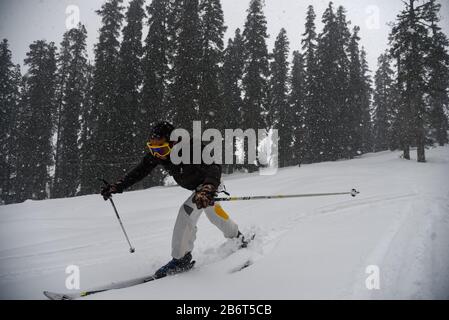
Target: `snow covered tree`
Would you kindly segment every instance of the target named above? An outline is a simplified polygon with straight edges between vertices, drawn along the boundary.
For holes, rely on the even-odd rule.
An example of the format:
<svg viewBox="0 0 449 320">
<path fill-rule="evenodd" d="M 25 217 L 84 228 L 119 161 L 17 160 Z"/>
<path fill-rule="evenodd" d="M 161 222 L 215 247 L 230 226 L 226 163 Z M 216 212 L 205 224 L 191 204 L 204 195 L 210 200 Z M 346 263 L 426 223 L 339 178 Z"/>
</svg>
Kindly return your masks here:
<svg viewBox="0 0 449 320">
<path fill-rule="evenodd" d="M 79 179 L 80 171 L 79 141 L 80 125 L 79 119 L 86 96 L 88 67 L 86 45 L 87 31 L 83 25 L 81 25 L 66 32 L 61 50 L 63 53 L 62 58 L 69 56 L 68 61 L 63 61 L 62 68 L 58 70 L 59 75 L 59 79 L 65 79 L 61 84 L 60 92 L 61 94 L 60 106 L 58 112 L 58 117 L 57 130 L 58 134 L 57 141 L 57 151 L 55 159 L 55 174 L 51 194 L 53 198 L 60 197 L 71 197 L 76 195 L 80 181 Z M 64 77 L 61 73 L 65 73 Z"/>
<path fill-rule="evenodd" d="M 288 104 L 288 83 L 289 65 L 288 61 L 289 47 L 289 43 L 285 29 L 282 28 L 279 33 L 276 39 L 272 55 L 272 60 L 270 64 L 270 71 L 271 77 L 269 83 L 269 112 L 267 118 L 267 126 L 278 130 L 279 143 L 278 141 L 279 166 L 284 167 L 291 163 L 291 159 L 293 158 L 292 145 L 295 122 L 294 109 Z"/>
<path fill-rule="evenodd" d="M 372 109 L 372 96 L 373 92 L 372 87 L 372 80 L 366 56 L 366 52 L 363 46 L 360 53 L 360 54 L 362 91 L 361 92 L 361 119 L 360 123 L 361 137 L 361 143 L 360 148 L 362 153 L 373 152 L 373 127 L 371 111 Z"/>
<path fill-rule="evenodd" d="M 116 122 L 118 127 L 114 128 L 116 139 L 116 147 L 115 151 L 119 156 L 117 159 L 117 170 L 119 175 L 125 174 L 131 167 L 129 162 L 138 162 L 145 145 L 145 141 L 138 141 L 136 131 L 140 115 L 139 111 L 141 104 L 141 88 L 143 79 L 142 60 L 143 51 L 142 44 L 142 36 L 143 20 L 145 16 L 145 12 L 143 6 L 144 0 L 134 0 L 130 2 L 125 18 L 126 24 L 122 31 L 123 39 L 121 43 L 118 61 L 117 85 L 118 89 L 115 105 L 117 112 L 120 116 L 120 121 Z"/>
<path fill-rule="evenodd" d="M 221 112 L 223 119 L 222 121 L 226 124 L 226 128 L 234 129 L 237 128 L 242 128 L 242 120 L 241 113 L 243 101 L 242 96 L 242 82 L 244 62 L 244 42 L 239 28 L 237 28 L 233 39 L 229 39 L 227 47 L 224 52 L 222 76 L 223 94 L 223 108 Z M 234 154 L 234 165 L 224 166 L 224 171 L 230 173 L 239 166 L 235 165 L 236 162 L 236 157 Z"/>
<path fill-rule="evenodd" d="M 224 49 L 223 38 L 225 30 L 223 12 L 221 6 L 220 0 L 201 0 L 200 5 L 200 12 L 202 25 L 201 46 L 202 53 L 200 67 L 200 73 L 198 105 L 202 122 L 204 128 L 213 128 L 221 130 L 227 127 L 222 116 L 223 108 L 223 87 L 222 80 L 223 50 Z"/>
<path fill-rule="evenodd" d="M 169 86 L 172 81 L 173 74 L 170 70 L 173 63 L 174 55 L 176 48 L 177 28 L 182 7 L 182 2 L 175 3 L 171 0 L 154 0 L 147 8 L 148 21 L 147 24 L 149 28 L 145 41 L 142 63 L 143 71 L 143 86 L 141 94 L 141 101 L 136 121 L 137 123 L 136 138 L 138 145 L 144 147 L 147 140 L 150 129 L 157 121 L 165 120 L 170 117 L 172 108 L 169 104 Z M 149 187 L 162 184 L 164 179 L 165 175 L 161 170 L 155 169 L 151 175 L 136 186 Z M 145 148 L 141 148 L 142 154 Z"/>
<path fill-rule="evenodd" d="M 366 53 L 364 49 L 360 50 L 359 45 L 360 38 L 358 34 L 360 30 L 359 26 L 355 26 L 349 44 L 349 58 L 350 62 L 349 69 L 349 92 L 347 106 L 348 107 L 343 114 L 342 122 L 343 126 L 344 148 L 346 152 L 346 157 L 351 158 L 356 155 L 371 151 L 372 140 L 371 135 L 372 128 L 371 123 L 371 100 L 372 92 L 368 64 L 366 60 Z"/>
<path fill-rule="evenodd" d="M 345 121 L 350 117 L 347 115 L 353 112 L 349 107 L 347 103 L 351 95 L 349 85 L 350 66 L 351 62 L 348 55 L 348 50 L 351 34 L 349 27 L 350 22 L 346 18 L 346 10 L 341 6 L 339 6 L 336 13 L 335 48 L 334 55 L 335 53 L 336 72 L 335 79 L 334 103 L 327 105 L 328 110 L 335 109 L 336 114 L 335 121 L 331 121 L 330 135 L 328 139 L 330 142 L 330 158 L 334 160 L 342 158 L 347 158 L 348 151 L 346 126 Z"/>
<path fill-rule="evenodd" d="M 244 128 L 262 129 L 266 127 L 265 120 L 262 115 L 267 111 L 267 94 L 269 70 L 268 52 L 266 44 L 267 34 L 266 19 L 263 12 L 263 5 L 261 0 L 252 0 L 249 7 L 243 33 L 244 40 L 245 60 L 243 81 L 244 95 L 243 114 Z"/>
<path fill-rule="evenodd" d="M 70 51 L 71 45 L 70 32 L 64 32 L 63 39 L 60 45 L 60 51 L 57 57 L 56 88 L 55 100 L 56 102 L 56 134 L 55 157 L 55 172 L 52 183 L 50 196 L 53 198 L 59 197 L 57 193 L 64 195 L 64 190 L 55 190 L 55 183 L 59 178 L 59 171 L 61 168 L 60 162 L 61 148 L 61 134 L 62 126 L 61 122 L 63 114 L 62 110 L 65 102 L 65 98 L 67 82 L 68 72 L 72 57 Z M 56 187 L 60 189 L 60 184 Z"/>
<path fill-rule="evenodd" d="M 198 0 L 190 0 L 188 1 L 183 1 L 182 13 L 179 19 L 179 33 L 177 41 L 177 48 L 172 72 L 173 76 L 170 94 L 170 102 L 173 114 L 171 115 L 176 126 L 191 131 L 193 121 L 199 120 L 199 108 L 198 101 L 199 97 L 200 67 L 202 54 L 201 47 L 201 26 L 199 14 L 199 5 Z"/>
<path fill-rule="evenodd" d="M 317 48 L 317 38 L 315 21 L 316 17 L 313 6 L 309 6 L 307 13 L 305 27 L 305 31 L 303 35 L 302 44 L 305 70 L 304 87 L 305 96 L 304 99 L 304 114 L 305 134 L 303 162 L 310 163 L 310 162 L 319 161 L 320 157 L 321 141 L 324 135 L 321 112 L 318 71 Z"/>
<path fill-rule="evenodd" d="M 429 1 L 427 11 L 427 19 L 430 25 L 430 33 L 429 53 L 427 57 L 427 63 L 429 75 L 428 80 L 428 92 L 427 101 L 429 109 L 429 123 L 431 131 L 430 138 L 441 146 L 449 142 L 447 132 L 449 128 L 448 123 L 448 119 L 445 110 L 449 110 L 449 97 L 448 93 L 449 87 L 449 55 L 447 51 L 449 44 L 447 36 L 443 33 L 438 25 L 440 20 L 438 15 L 441 5 L 433 1 Z"/>
<path fill-rule="evenodd" d="M 55 111 L 56 57 L 56 48 L 53 42 L 49 43 L 43 40 L 32 42 L 30 49 L 24 62 L 28 68 L 20 111 L 16 123 L 19 133 L 17 143 L 20 147 L 17 153 L 17 177 L 14 184 L 16 196 L 16 201 L 22 201 L 28 199 L 43 199 L 47 198 L 50 179 L 49 169 L 53 162 L 53 156 L 52 141 Z"/>
<path fill-rule="evenodd" d="M 319 85 L 318 91 L 320 95 L 319 97 L 318 112 L 319 116 L 315 125 L 315 134 L 318 136 L 316 148 L 318 153 L 314 161 L 330 160 L 331 149 L 332 149 L 330 137 L 333 133 L 330 132 L 332 126 L 335 130 L 337 116 L 340 110 L 336 110 L 337 106 L 334 99 L 334 95 L 337 91 L 335 87 L 336 85 L 337 63 L 335 59 L 336 43 L 337 36 L 336 33 L 335 11 L 331 3 L 323 14 L 322 21 L 324 27 L 318 38 L 317 53 L 317 58 L 318 62 L 317 69 L 317 78 Z"/>
<path fill-rule="evenodd" d="M 290 80 L 290 89 L 289 102 L 292 113 L 287 121 L 292 127 L 293 131 L 293 140 L 294 140 L 291 164 L 300 165 L 304 160 L 308 158 L 309 134 L 306 122 L 307 110 L 305 109 L 306 89 L 305 83 L 306 77 L 304 66 L 304 57 L 297 51 L 293 51 L 293 59 Z"/>
<path fill-rule="evenodd" d="M 391 145 L 391 141 L 393 134 L 393 124 L 395 113 L 395 95 L 396 93 L 394 79 L 394 72 L 391 67 L 391 63 L 390 58 L 386 52 L 378 57 L 378 68 L 375 74 L 374 81 L 375 85 L 374 96 L 374 127 L 373 131 L 374 137 L 374 151 L 379 151 L 388 150 Z"/>
<path fill-rule="evenodd" d="M 322 21 L 324 25 L 323 30 L 319 36 L 317 52 L 318 62 L 318 77 L 320 97 L 320 118 L 318 122 L 316 130 L 320 136 L 319 141 L 321 141 L 319 148 L 320 153 L 319 160 L 336 160 L 345 156 L 346 152 L 345 147 L 345 142 L 346 138 L 343 124 L 347 117 L 345 116 L 351 111 L 346 104 L 349 94 L 349 59 L 347 55 L 347 50 L 350 37 L 350 34 L 343 7 L 339 7 L 335 14 L 332 2 L 331 2 L 323 15 Z"/>
<path fill-rule="evenodd" d="M 244 41 L 240 29 L 236 29 L 235 34 L 233 39 L 229 39 L 227 47 L 224 53 L 223 72 L 222 71 L 223 81 L 223 115 L 227 118 L 223 119 L 229 128 L 238 128 L 242 127 L 241 119 L 242 119 L 240 115 L 243 102 L 242 97 L 242 88 L 241 84 L 243 76 L 244 58 Z"/>
<path fill-rule="evenodd" d="M 19 66 L 15 66 L 12 61 L 12 56 L 7 39 L 4 39 L 0 44 L 0 149 L 0 190 L 0 203 L 8 204 L 12 202 L 13 198 L 13 181 L 16 170 L 17 127 L 15 126 L 20 100 L 21 75 Z"/>
<path fill-rule="evenodd" d="M 80 129 L 80 135 L 79 139 L 80 145 L 79 149 L 80 159 L 80 187 L 78 195 L 83 195 L 92 192 L 92 166 L 95 159 L 95 153 L 93 152 L 94 138 L 94 134 L 96 130 L 97 110 L 94 106 L 93 97 L 93 88 L 94 82 L 93 78 L 94 68 L 90 63 L 87 66 L 85 95 L 81 110 Z M 96 191 L 98 192 L 98 187 Z"/>
<path fill-rule="evenodd" d="M 145 41 L 143 63 L 143 79 L 142 100 L 139 112 L 138 133 L 138 139 L 142 144 L 148 137 L 148 133 L 152 125 L 158 121 L 167 117 L 169 112 L 167 104 L 169 79 L 169 63 L 171 52 L 169 45 L 169 34 L 170 30 L 169 23 L 170 13 L 169 0 L 154 0 L 147 8 L 149 30 Z"/>
<path fill-rule="evenodd" d="M 417 145 L 417 158 L 418 162 L 425 162 L 425 129 L 426 111 L 424 98 L 426 90 L 426 72 L 425 72 L 428 37 L 428 31 L 425 25 L 426 21 L 425 16 L 425 5 L 418 5 L 418 0 L 408 0 L 404 8 L 399 15 L 390 35 L 391 53 L 397 60 L 398 70 L 398 81 L 401 98 L 398 115 L 400 123 L 400 142 L 403 153 L 404 159 L 410 159 L 410 145 Z"/>
<path fill-rule="evenodd" d="M 269 56 L 266 41 L 268 37 L 267 31 L 266 20 L 263 10 L 263 4 L 261 0 L 251 0 L 247 15 L 243 33 L 244 41 L 245 58 L 244 73 L 242 82 L 244 93 L 244 98 L 242 110 L 242 129 L 260 129 L 267 128 L 264 115 L 266 114 L 268 107 L 268 100 L 267 93 L 268 89 L 269 67 Z M 247 169 L 253 170 L 254 166 L 250 164 Z"/>
<path fill-rule="evenodd" d="M 346 152 L 346 157 L 351 158 L 355 155 L 360 154 L 363 141 L 362 132 L 362 102 L 363 94 L 362 65 L 360 59 L 360 52 L 359 43 L 360 39 L 359 35 L 360 27 L 355 26 L 350 40 L 349 49 L 350 64 L 349 71 L 349 98 L 346 109 L 341 120 L 345 132 L 345 136 L 344 147 Z"/>
<path fill-rule="evenodd" d="M 90 177 L 89 181 L 84 181 L 85 185 L 81 187 L 84 192 L 92 193 L 98 191 L 98 182 L 97 177 L 101 176 L 108 180 L 115 180 L 121 172 L 120 167 L 116 164 L 121 161 L 121 155 L 117 152 L 119 144 L 120 124 L 122 116 L 116 106 L 118 87 L 119 48 L 120 48 L 119 38 L 123 15 L 122 14 L 122 0 L 107 0 L 97 12 L 102 17 L 102 25 L 99 31 L 99 41 L 95 47 L 95 60 L 92 95 L 93 99 L 90 124 L 94 126 L 88 129 L 91 131 L 90 138 L 84 146 L 85 150 L 83 151 L 85 158 L 83 165 L 88 167 L 83 168 L 86 178 Z"/>
</svg>

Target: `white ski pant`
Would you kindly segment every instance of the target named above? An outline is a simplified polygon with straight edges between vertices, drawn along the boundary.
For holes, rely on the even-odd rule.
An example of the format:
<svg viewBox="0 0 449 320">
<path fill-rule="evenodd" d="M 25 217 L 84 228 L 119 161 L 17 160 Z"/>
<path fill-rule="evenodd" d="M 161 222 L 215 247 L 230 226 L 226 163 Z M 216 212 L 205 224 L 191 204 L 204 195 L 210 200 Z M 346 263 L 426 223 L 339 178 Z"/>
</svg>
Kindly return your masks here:
<svg viewBox="0 0 449 320">
<path fill-rule="evenodd" d="M 226 238 L 233 238 L 238 236 L 238 227 L 236 223 L 230 219 L 226 213 L 218 203 L 205 209 L 197 209 L 196 203 L 191 202 L 195 194 L 194 192 L 183 204 L 180 208 L 174 228 L 172 240 L 172 257 L 176 259 L 180 259 L 187 253 L 192 251 L 194 246 L 194 242 L 196 238 L 197 226 L 198 220 L 204 210 L 208 218 L 217 228 L 221 230 Z"/>
</svg>

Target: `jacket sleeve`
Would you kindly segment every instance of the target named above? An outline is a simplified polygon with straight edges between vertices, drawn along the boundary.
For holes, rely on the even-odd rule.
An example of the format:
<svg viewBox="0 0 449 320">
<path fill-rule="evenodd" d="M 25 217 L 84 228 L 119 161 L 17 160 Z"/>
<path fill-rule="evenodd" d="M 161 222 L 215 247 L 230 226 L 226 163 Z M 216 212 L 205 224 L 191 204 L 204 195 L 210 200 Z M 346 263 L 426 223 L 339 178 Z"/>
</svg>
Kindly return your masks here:
<svg viewBox="0 0 449 320">
<path fill-rule="evenodd" d="M 152 172 L 152 171 L 158 164 L 155 158 L 148 154 L 147 154 L 137 166 L 130 171 L 122 178 L 118 181 L 117 186 L 123 190 L 128 188 L 136 183 L 140 181 Z"/>
</svg>

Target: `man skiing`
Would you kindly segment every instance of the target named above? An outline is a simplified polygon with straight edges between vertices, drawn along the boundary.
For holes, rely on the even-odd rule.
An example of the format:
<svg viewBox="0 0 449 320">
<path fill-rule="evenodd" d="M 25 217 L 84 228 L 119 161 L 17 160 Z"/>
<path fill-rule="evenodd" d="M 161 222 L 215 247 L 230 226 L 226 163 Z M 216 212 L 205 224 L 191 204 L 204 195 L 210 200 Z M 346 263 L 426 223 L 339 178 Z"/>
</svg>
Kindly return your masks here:
<svg viewBox="0 0 449 320">
<path fill-rule="evenodd" d="M 226 238 L 238 238 L 241 242 L 240 247 L 246 247 L 247 242 L 239 230 L 237 224 L 233 221 L 229 217 L 219 204 L 214 202 L 221 179 L 221 166 L 217 164 L 191 164 L 173 164 L 169 157 L 174 145 L 179 142 L 170 142 L 170 136 L 175 127 L 167 122 L 161 122 L 153 127 L 147 144 L 149 151 L 138 165 L 117 182 L 103 187 L 100 193 L 106 201 L 112 194 L 121 193 L 126 189 L 149 175 L 156 166 L 161 165 L 175 180 L 180 186 L 193 192 L 180 207 L 174 228 L 172 239 L 172 260 L 157 271 L 155 276 L 159 278 L 185 271 L 192 267 L 192 252 L 196 235 L 198 219 L 203 211 L 211 222 L 221 230 Z"/>
</svg>

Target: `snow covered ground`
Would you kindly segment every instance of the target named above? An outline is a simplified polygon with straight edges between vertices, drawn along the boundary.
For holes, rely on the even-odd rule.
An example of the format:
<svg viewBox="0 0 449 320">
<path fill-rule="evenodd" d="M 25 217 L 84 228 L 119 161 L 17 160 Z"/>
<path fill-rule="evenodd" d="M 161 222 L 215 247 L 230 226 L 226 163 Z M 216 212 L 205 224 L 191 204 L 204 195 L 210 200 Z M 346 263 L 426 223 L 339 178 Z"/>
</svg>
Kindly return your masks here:
<svg viewBox="0 0 449 320">
<path fill-rule="evenodd" d="M 256 231 L 257 235 L 250 247 L 231 254 L 232 241 L 226 240 L 204 216 L 200 219 L 194 257 L 198 263 L 191 272 L 126 289 L 116 290 L 87 297 L 93 299 L 355 299 L 416 299 L 449 298 L 449 147 L 428 149 L 426 164 L 399 159 L 400 152 L 384 152 L 366 155 L 359 159 L 324 163 L 282 169 L 274 176 L 236 175 L 226 178 L 226 187 L 234 196 L 243 195 L 350 191 L 354 186 L 362 192 L 355 198 L 345 196 L 224 203 L 224 207 L 244 232 Z M 0 207 L 0 299 L 43 299 L 42 290 L 65 292 L 66 269 L 68 265 L 79 265 L 81 290 L 150 274 L 170 259 L 171 234 L 178 207 L 190 193 L 178 187 L 166 187 L 126 193 L 113 198 L 137 253 L 131 254 L 110 205 L 97 195 L 58 200 L 34 201 Z M 380 289 L 368 290 L 366 286 L 367 266 L 378 266 Z M 250 266 L 238 272 L 232 272 L 247 261 L 253 262 Z"/>
</svg>

